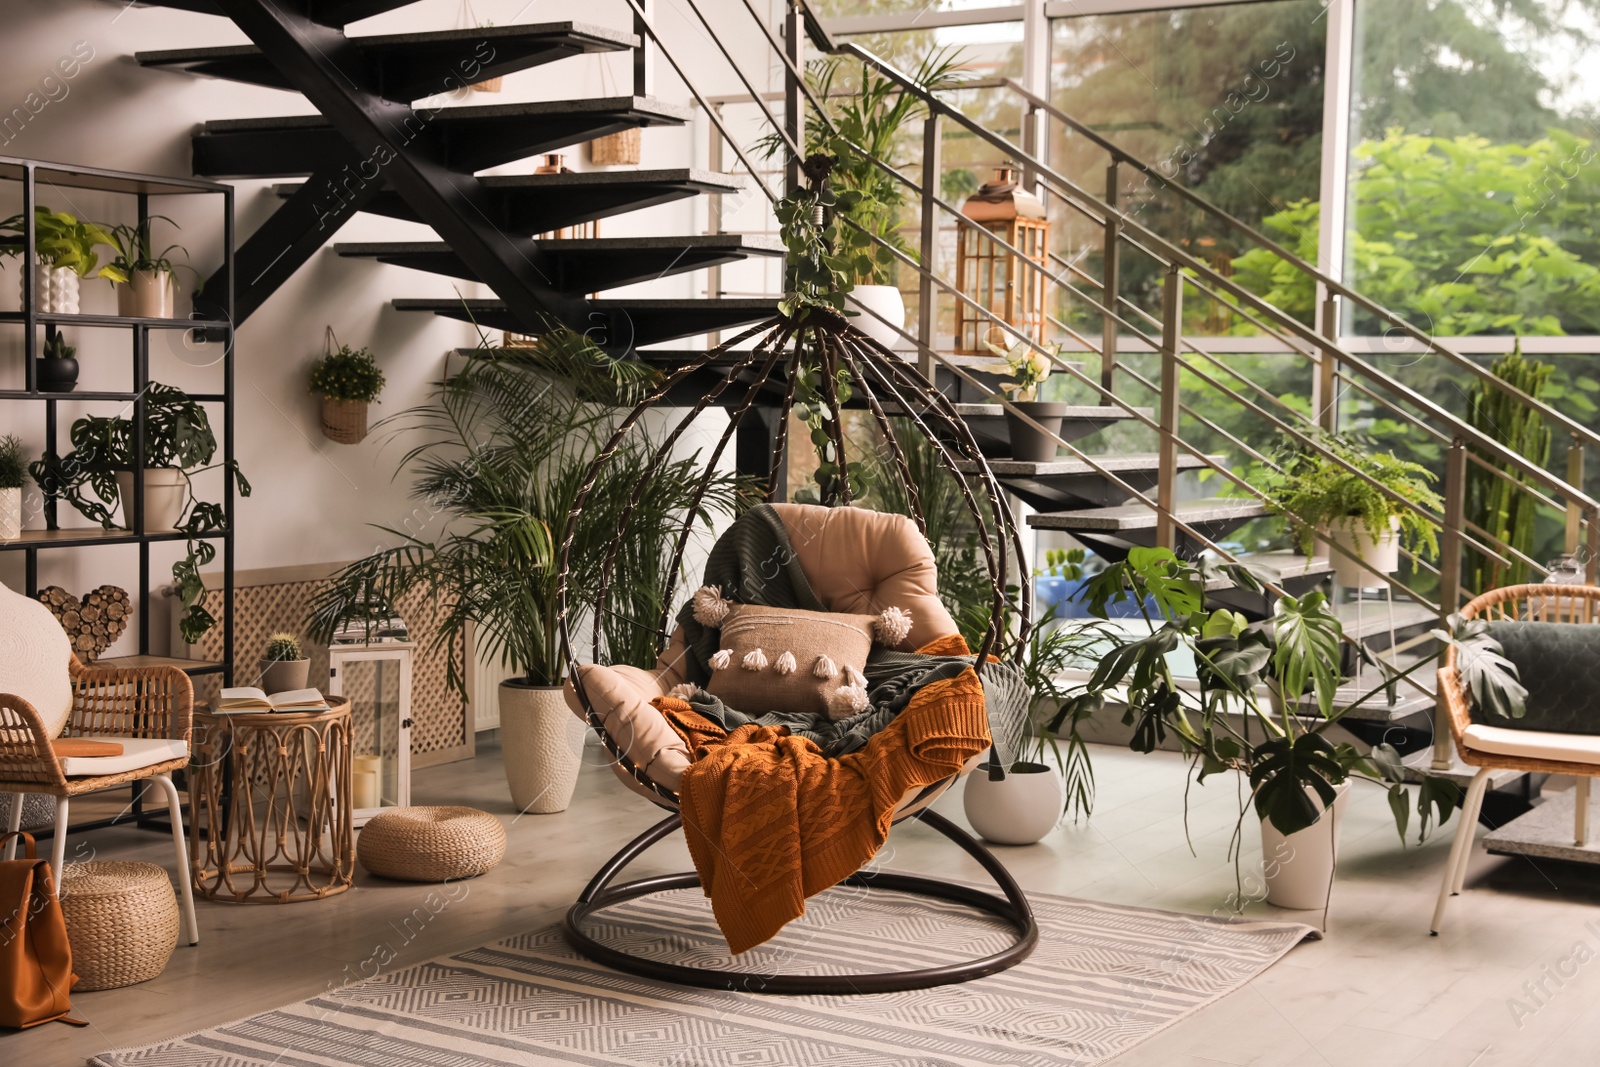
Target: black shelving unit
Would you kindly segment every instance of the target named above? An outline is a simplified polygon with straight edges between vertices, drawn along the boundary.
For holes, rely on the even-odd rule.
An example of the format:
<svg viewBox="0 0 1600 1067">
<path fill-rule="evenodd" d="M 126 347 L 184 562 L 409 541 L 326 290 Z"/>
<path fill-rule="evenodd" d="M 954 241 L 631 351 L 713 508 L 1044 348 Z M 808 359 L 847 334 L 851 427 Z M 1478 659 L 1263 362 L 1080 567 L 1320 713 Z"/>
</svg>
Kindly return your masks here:
<svg viewBox="0 0 1600 1067">
<path fill-rule="evenodd" d="M 220 662 L 151 655 L 151 544 L 185 539 L 188 535 L 172 531 L 145 533 L 144 478 L 132 478 L 133 499 L 122 503 L 129 529 L 92 528 L 24 531 L 18 540 L 0 542 L 0 551 L 21 551 L 25 555 L 26 589 L 30 598 L 38 592 L 38 561 L 40 552 L 114 544 L 139 545 L 139 653 L 101 660 L 102 664 L 130 666 L 172 664 L 192 675 L 221 674 L 225 685 L 232 685 L 234 653 L 234 565 L 236 498 L 233 465 L 235 447 L 235 361 L 233 324 L 234 192 L 232 186 L 202 180 L 127 172 L 0 156 L 0 181 L 20 183 L 24 224 L 22 264 L 22 311 L 0 313 L 0 324 L 20 324 L 24 331 L 25 389 L 0 389 L 0 400 L 34 400 L 45 405 L 46 447 L 58 455 L 62 444 L 57 406 L 63 401 L 109 401 L 132 404 L 134 470 L 144 469 L 145 392 L 150 384 L 150 338 L 153 331 L 194 331 L 206 341 L 222 343 L 223 392 L 189 394 L 195 401 L 222 405 L 222 428 L 224 529 L 198 536 L 221 541 L 223 658 Z M 222 202 L 225 293 L 207 292 L 209 308 L 223 307 L 225 319 L 163 319 L 94 314 L 46 314 L 37 309 L 34 219 L 40 185 L 132 196 L 136 199 L 138 222 L 148 222 L 152 198 L 218 196 Z M 129 332 L 133 370 L 131 391 L 42 392 L 37 388 L 36 365 L 41 327 L 52 333 L 69 326 L 125 329 Z M 45 498 L 47 523 L 55 523 L 57 500 Z"/>
</svg>

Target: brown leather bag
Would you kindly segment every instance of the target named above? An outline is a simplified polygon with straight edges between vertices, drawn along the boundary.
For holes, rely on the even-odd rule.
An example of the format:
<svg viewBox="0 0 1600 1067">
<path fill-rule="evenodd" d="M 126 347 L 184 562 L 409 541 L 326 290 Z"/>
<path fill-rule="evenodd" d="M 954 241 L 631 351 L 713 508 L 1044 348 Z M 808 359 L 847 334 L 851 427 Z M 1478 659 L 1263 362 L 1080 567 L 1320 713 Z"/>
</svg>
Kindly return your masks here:
<svg viewBox="0 0 1600 1067">
<path fill-rule="evenodd" d="M 68 1017 L 70 987 L 78 980 L 72 971 L 70 946 L 61 907 L 53 889 L 49 861 L 37 859 L 34 839 L 29 833 L 0 835 L 0 851 L 13 835 L 23 838 L 26 859 L 0 861 L 0 1027 L 25 1028 L 56 1020 L 83 1026 L 86 1022 Z"/>
</svg>

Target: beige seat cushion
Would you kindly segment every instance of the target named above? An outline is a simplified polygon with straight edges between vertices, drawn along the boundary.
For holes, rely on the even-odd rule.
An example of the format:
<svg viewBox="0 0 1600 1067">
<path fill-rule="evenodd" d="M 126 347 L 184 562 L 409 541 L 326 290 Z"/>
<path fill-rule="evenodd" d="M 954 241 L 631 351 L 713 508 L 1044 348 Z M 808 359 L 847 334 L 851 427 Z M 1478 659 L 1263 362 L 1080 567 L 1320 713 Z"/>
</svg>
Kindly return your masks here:
<svg viewBox="0 0 1600 1067">
<path fill-rule="evenodd" d="M 59 736 L 74 706 L 70 667 L 72 653 L 70 640 L 58 621 L 44 605 L 0 584 L 0 694 L 13 694 L 28 702 L 41 716 L 48 740 Z"/>
<path fill-rule="evenodd" d="M 67 777 L 114 775 L 152 766 L 175 759 L 187 758 L 189 752 L 188 743 L 183 740 L 85 736 L 74 740 L 110 742 L 122 746 L 122 755 L 89 757 L 71 756 L 57 759 Z"/>
<path fill-rule="evenodd" d="M 1505 728 L 1473 723 L 1466 727 L 1462 736 L 1468 748 L 1483 753 L 1555 761 L 1596 764 L 1600 766 L 1600 735 L 1585 735 Z"/>
<path fill-rule="evenodd" d="M 930 547 L 909 517 L 852 507 L 829 508 L 815 505 L 775 504 L 797 558 L 819 600 L 829 612 L 875 615 L 892 606 L 911 612 L 910 635 L 896 647 L 906 651 L 915 649 L 959 631 L 938 596 L 937 566 Z"/>
</svg>

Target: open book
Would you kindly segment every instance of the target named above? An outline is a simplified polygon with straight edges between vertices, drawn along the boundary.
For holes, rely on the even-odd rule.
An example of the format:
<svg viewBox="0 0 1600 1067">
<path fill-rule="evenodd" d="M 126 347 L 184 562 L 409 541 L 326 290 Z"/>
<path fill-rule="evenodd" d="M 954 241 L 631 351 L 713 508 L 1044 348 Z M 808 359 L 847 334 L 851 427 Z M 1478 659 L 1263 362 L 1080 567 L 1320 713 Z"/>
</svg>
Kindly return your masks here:
<svg viewBox="0 0 1600 1067">
<path fill-rule="evenodd" d="M 245 712 L 254 713 L 275 711 L 288 712 L 311 712 L 328 710 L 329 706 L 326 699 L 318 690 L 311 688 L 282 692 L 270 695 L 255 687 L 222 688 L 218 710 L 223 713 Z"/>
</svg>

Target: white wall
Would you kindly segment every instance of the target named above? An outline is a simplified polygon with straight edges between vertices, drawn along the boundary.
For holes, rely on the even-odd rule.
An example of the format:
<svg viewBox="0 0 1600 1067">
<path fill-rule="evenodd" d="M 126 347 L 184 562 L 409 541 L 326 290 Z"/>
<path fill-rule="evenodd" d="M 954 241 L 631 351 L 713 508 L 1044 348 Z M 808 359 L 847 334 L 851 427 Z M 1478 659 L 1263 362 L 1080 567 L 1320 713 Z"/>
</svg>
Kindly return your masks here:
<svg viewBox="0 0 1600 1067">
<path fill-rule="evenodd" d="M 238 458 L 256 493 L 239 504 L 237 565 L 239 570 L 350 559 L 371 550 L 378 536 L 368 524 L 400 524 L 411 513 L 405 476 L 394 477 L 406 442 L 377 435 L 357 447 L 333 445 L 319 434 L 316 401 L 305 393 L 305 369 L 322 348 L 324 327 L 332 325 L 342 343 L 373 348 L 389 380 L 376 415 L 393 414 L 423 400 L 447 350 L 474 340 L 466 325 L 389 308 L 394 297 L 449 297 L 454 283 L 447 279 L 364 261 L 343 260 L 324 248 L 238 330 Z M 313 110 L 296 94 L 141 68 L 131 58 L 136 51 L 244 42 L 239 30 L 221 18 L 98 0 L 55 0 L 47 5 L 6 0 L 6 31 L 0 46 L 0 115 L 26 104 L 61 57 L 93 49 L 88 60 L 25 125 L 0 134 L 0 154 L 188 176 L 190 132 L 204 120 L 309 113 Z M 508 78 L 502 96 L 471 96 L 466 104 L 627 94 L 632 86 L 627 56 L 577 58 Z M 80 592 L 107 581 L 133 589 L 136 556 L 132 548 L 111 547 L 44 553 L 39 580 Z M 474 0 L 475 14 L 498 24 L 572 19 L 624 29 L 632 25 L 622 0 L 598 4 L 550 0 Z M 658 21 L 707 94 L 735 92 L 737 84 L 685 9 L 666 4 Z M 126 335 L 69 329 L 68 340 L 79 345 L 83 388 L 129 388 Z M 218 388 L 214 353 L 186 349 L 175 332 L 152 344 L 152 378 L 199 392 Z M 703 229 L 706 207 L 689 200 L 603 223 L 603 235 L 692 233 Z M 168 201 L 152 208 L 180 220 L 180 240 L 203 275 L 221 260 L 217 218 L 196 213 L 197 205 Z M 461 24 L 457 0 L 428 0 L 353 27 L 352 33 L 448 28 Z M 736 0 L 712 3 L 758 84 L 774 77 L 764 45 Z M 40 202 L 98 220 L 131 221 L 132 201 L 47 189 Z M 644 132 L 644 166 L 697 165 L 691 132 L 667 129 Z M 427 239 L 426 228 L 362 215 L 339 231 L 338 241 Z M 267 182 L 238 182 L 237 213 L 240 241 L 278 206 Z M 42 404 L 0 403 L 0 432 L 16 432 L 34 453 L 43 443 Z M 0 381 L 13 388 L 22 383 L 21 328 L 0 326 Z M 700 293 L 704 275 L 689 275 L 630 290 L 664 297 Z M 103 282 L 85 282 L 84 311 L 114 310 L 112 290 Z M 662 61 L 656 95 L 686 105 L 690 97 Z M 0 286 L 0 309 L 17 307 L 16 260 L 7 260 Z M 22 587 L 22 555 L 0 553 L 0 582 Z M 111 414 L 116 404 L 62 404 L 62 433 L 82 411 Z M 176 550 L 158 545 L 154 580 L 162 582 Z M 11 214 L 21 206 L 14 187 L 0 189 L 0 212 Z M 461 284 L 463 295 L 491 295 L 483 287 Z M 581 149 L 574 149 L 568 164 L 587 168 Z M 63 509 L 63 525 L 83 523 L 70 509 Z M 115 651 L 132 651 L 135 637 L 131 631 Z M 531 170 L 531 160 L 505 170 Z"/>
</svg>

